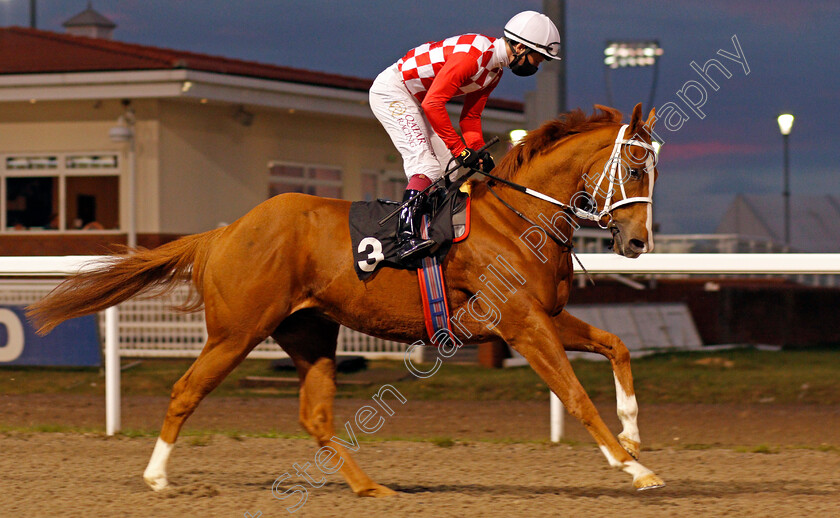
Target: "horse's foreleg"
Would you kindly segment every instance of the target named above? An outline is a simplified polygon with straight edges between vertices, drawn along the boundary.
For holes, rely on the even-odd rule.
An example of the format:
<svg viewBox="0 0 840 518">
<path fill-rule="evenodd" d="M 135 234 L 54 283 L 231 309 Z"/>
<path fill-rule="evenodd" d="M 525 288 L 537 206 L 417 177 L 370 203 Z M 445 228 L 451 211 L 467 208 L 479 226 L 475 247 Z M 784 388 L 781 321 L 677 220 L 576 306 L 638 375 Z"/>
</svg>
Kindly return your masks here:
<svg viewBox="0 0 840 518">
<path fill-rule="evenodd" d="M 521 318 L 512 319 L 517 323 L 502 337 L 522 354 L 563 403 L 568 411 L 584 425 L 596 441 L 611 466 L 619 468 L 633 477 L 634 487 L 640 490 L 660 487 L 665 485 L 657 475 L 634 459 L 628 454 L 605 424 L 574 373 L 570 363 L 561 344 L 559 332 L 548 315 L 534 308 Z M 523 332 L 524 328 L 531 332 Z"/>
<path fill-rule="evenodd" d="M 324 458 L 324 465 L 318 464 L 311 472 L 330 474 L 339 470 L 356 495 L 379 497 L 393 495 L 394 491 L 373 481 L 356 463 L 346 448 L 335 440 L 333 420 L 333 401 L 336 390 L 335 381 L 335 352 L 339 325 L 319 318 L 293 317 L 272 335 L 294 361 L 300 377 L 300 422 L 307 432 L 315 438 L 321 448 L 315 457 L 317 463 Z M 349 436 L 347 441 L 341 441 L 354 451 L 358 450 L 358 437 Z M 312 476 L 316 483 L 325 483 L 324 476 Z"/>
<path fill-rule="evenodd" d="M 630 356 L 627 347 L 616 335 L 597 328 L 571 315 L 565 310 L 553 319 L 558 329 L 564 349 L 597 353 L 606 357 L 612 364 L 616 388 L 617 413 L 623 428 L 618 437 L 620 443 L 635 459 L 639 459 L 641 447 L 639 430 L 637 421 L 638 415 L 638 406 L 635 395 L 630 364 Z"/>
<path fill-rule="evenodd" d="M 167 413 L 152 455 L 144 474 L 144 480 L 155 491 L 163 489 L 168 485 L 166 470 L 167 463 L 182 426 L 186 419 L 191 415 L 202 399 L 218 385 L 247 355 L 250 350 L 261 340 L 250 339 L 235 340 L 229 337 L 222 341 L 215 340 L 211 337 L 190 369 L 174 384 Z"/>
</svg>

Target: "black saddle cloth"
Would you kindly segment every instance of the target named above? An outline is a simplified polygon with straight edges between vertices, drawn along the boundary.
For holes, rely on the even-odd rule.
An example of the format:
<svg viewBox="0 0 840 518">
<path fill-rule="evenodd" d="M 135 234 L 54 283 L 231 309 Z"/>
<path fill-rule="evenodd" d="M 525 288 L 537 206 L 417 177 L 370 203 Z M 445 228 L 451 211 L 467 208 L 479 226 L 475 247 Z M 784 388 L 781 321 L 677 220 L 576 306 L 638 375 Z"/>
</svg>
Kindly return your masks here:
<svg viewBox="0 0 840 518">
<path fill-rule="evenodd" d="M 397 256 L 398 247 L 396 237 L 398 217 L 395 216 L 380 227 L 378 222 L 398 207 L 399 203 L 388 200 L 378 199 L 370 202 L 352 202 L 349 215 L 349 225 L 355 270 L 360 280 L 366 280 L 380 268 L 384 266 L 401 269 L 415 269 L 421 267 L 422 258 L 408 263 L 400 262 Z M 457 190 L 448 192 L 443 189 L 438 189 L 429 196 L 429 202 L 432 207 L 431 223 L 428 230 L 430 239 L 434 240 L 436 244 L 428 255 L 436 257 L 441 263 L 451 247 L 454 236 L 452 221 L 452 215 L 462 209 L 466 203 L 468 195 Z"/>
</svg>

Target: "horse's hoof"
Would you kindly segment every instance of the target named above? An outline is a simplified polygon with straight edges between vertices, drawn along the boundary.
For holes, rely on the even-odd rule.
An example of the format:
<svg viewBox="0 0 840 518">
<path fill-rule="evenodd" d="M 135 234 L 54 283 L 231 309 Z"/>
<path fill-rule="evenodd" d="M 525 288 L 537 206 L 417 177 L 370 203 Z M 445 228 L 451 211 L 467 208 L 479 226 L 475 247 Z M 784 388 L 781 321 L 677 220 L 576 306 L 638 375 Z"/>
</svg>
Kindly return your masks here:
<svg viewBox="0 0 840 518">
<path fill-rule="evenodd" d="M 634 487 L 640 491 L 659 488 L 664 487 L 665 485 L 664 481 L 654 473 L 649 473 L 639 477 L 633 481 Z"/>
<path fill-rule="evenodd" d="M 168 481 L 166 475 L 154 475 L 150 474 L 148 475 L 144 474 L 144 480 L 151 489 L 155 491 L 159 491 L 165 489 L 168 485 Z"/>
<path fill-rule="evenodd" d="M 363 489 L 356 494 L 361 497 L 374 497 L 379 498 L 384 497 L 395 496 L 399 494 L 397 492 L 387 487 L 382 485 L 377 484 L 371 488 Z"/>
<path fill-rule="evenodd" d="M 618 437 L 620 444 L 634 459 L 638 461 L 640 456 L 640 448 L 641 450 L 640 442 L 630 439 L 622 434 L 619 434 Z"/>
</svg>

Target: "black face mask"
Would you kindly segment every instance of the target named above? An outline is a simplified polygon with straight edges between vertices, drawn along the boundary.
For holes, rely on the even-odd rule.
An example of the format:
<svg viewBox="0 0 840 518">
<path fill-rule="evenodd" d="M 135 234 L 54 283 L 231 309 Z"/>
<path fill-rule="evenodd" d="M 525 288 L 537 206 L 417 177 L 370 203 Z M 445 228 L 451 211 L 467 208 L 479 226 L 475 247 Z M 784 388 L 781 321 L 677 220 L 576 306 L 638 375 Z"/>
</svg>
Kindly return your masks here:
<svg viewBox="0 0 840 518">
<path fill-rule="evenodd" d="M 515 56 L 510 65 L 511 72 L 516 75 L 524 77 L 534 75 L 538 70 L 538 65 L 531 64 L 527 57 L 531 51 L 530 49 L 522 54 Z"/>
</svg>

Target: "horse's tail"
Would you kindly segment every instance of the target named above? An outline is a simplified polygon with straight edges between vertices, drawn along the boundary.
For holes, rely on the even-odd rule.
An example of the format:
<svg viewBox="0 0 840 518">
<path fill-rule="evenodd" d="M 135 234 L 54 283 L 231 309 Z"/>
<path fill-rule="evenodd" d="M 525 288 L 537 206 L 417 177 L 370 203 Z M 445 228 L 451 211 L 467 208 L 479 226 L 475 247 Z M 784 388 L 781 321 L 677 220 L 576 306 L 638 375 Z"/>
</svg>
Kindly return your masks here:
<svg viewBox="0 0 840 518">
<path fill-rule="evenodd" d="M 65 320 L 97 312 L 120 303 L 136 295 L 156 289 L 154 296 L 161 295 L 173 289 L 179 281 L 192 281 L 192 288 L 189 299 L 176 309 L 187 312 L 197 310 L 203 306 L 202 283 L 207 254 L 211 244 L 221 232 L 221 228 L 199 234 L 187 236 L 153 249 L 135 249 L 114 255 L 107 259 L 105 264 L 89 271 L 84 271 L 70 277 L 43 299 L 27 307 L 26 312 L 40 334 L 45 334 Z"/>
</svg>

